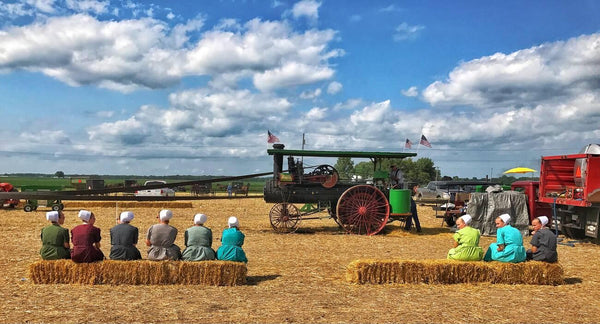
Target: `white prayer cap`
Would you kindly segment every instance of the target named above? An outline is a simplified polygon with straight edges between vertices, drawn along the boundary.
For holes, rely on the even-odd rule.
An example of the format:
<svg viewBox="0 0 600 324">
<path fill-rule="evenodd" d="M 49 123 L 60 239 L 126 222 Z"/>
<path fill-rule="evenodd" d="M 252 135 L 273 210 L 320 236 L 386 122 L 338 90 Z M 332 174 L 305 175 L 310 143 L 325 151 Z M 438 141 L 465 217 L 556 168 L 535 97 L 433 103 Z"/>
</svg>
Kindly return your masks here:
<svg viewBox="0 0 600 324">
<path fill-rule="evenodd" d="M 134 216 L 133 212 L 129 211 L 125 211 L 120 214 L 120 221 L 123 222 L 130 222 L 132 219 L 133 221 Z"/>
<path fill-rule="evenodd" d="M 59 218 L 59 214 L 58 211 L 50 211 L 46 213 L 46 217 L 48 221 L 55 222 L 57 222 Z"/>
<path fill-rule="evenodd" d="M 207 220 L 207 216 L 204 214 L 199 213 L 194 216 L 194 224 L 200 225 L 204 224 Z"/>
<path fill-rule="evenodd" d="M 80 210 L 78 214 L 78 216 L 82 221 L 87 222 L 88 222 L 91 216 L 91 212 L 86 210 Z"/>
<path fill-rule="evenodd" d="M 466 214 L 460 217 L 466 225 L 469 225 L 472 219 L 472 217 L 468 214 Z"/>
<path fill-rule="evenodd" d="M 508 224 L 511 218 L 509 214 L 503 214 L 499 216 L 505 224 Z"/>
<path fill-rule="evenodd" d="M 537 217 L 543 227 L 544 226 L 548 223 L 548 219 L 549 220 L 547 216 L 540 216 L 538 217 Z"/>
<path fill-rule="evenodd" d="M 171 219 L 173 215 L 171 210 L 164 209 L 160 211 L 159 216 L 161 221 L 166 221 Z"/>
<path fill-rule="evenodd" d="M 233 227 L 237 227 L 239 226 L 239 222 L 237 218 L 233 216 L 230 216 L 228 220 L 228 224 L 229 228 Z"/>
</svg>

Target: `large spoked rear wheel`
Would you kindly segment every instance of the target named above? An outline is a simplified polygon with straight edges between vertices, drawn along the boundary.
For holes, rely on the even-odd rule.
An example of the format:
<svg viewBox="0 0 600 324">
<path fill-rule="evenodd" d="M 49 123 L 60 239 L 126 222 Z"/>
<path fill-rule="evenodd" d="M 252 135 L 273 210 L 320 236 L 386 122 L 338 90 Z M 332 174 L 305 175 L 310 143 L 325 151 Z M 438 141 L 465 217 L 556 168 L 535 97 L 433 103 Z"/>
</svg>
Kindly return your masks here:
<svg viewBox="0 0 600 324">
<path fill-rule="evenodd" d="M 346 190 L 340 197 L 337 204 L 337 217 L 338 221 L 346 231 L 353 234 L 370 235 L 376 234 L 383 229 L 389 218 L 389 206 L 388 201 L 384 194 L 380 190 L 375 187 L 367 185 L 357 185 Z"/>
<path fill-rule="evenodd" d="M 276 232 L 283 233 L 291 233 L 295 232 L 298 228 L 301 221 L 301 216 L 299 211 L 297 207 L 290 203 L 279 203 L 274 205 L 271 209 L 269 214 L 270 222 L 272 227 Z"/>
</svg>

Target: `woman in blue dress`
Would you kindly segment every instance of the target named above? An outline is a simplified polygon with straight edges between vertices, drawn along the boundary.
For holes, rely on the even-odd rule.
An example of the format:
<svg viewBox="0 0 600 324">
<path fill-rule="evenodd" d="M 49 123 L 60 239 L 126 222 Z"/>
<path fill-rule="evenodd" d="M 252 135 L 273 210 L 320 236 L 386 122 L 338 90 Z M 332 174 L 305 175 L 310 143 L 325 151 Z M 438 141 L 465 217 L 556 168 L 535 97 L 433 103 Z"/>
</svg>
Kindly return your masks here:
<svg viewBox="0 0 600 324">
<path fill-rule="evenodd" d="M 228 227 L 230 228 L 224 230 L 222 236 L 221 241 L 222 245 L 218 248 L 217 253 L 217 259 L 220 260 L 243 262 L 247 263 L 247 259 L 245 253 L 242 248 L 244 241 L 245 236 L 239 229 L 239 223 L 237 218 L 232 216 L 228 220 Z"/>
<path fill-rule="evenodd" d="M 495 222 L 497 229 L 497 241 L 490 245 L 484 257 L 484 261 L 494 261 L 514 263 L 522 262 L 526 260 L 526 251 L 523 245 L 523 240 L 520 231 L 509 224 L 510 220 L 510 215 L 506 214 L 503 214 L 496 218 Z"/>
</svg>

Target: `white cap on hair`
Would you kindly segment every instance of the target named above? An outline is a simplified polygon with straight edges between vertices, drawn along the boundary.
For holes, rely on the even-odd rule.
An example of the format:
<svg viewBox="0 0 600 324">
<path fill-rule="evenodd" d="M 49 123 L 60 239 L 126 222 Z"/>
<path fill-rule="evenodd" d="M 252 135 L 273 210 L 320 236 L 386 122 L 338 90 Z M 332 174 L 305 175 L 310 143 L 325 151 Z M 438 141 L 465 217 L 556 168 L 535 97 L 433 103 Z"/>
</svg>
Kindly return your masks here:
<svg viewBox="0 0 600 324">
<path fill-rule="evenodd" d="M 472 219 L 472 217 L 468 214 L 466 214 L 460 217 L 466 225 L 469 225 Z"/>
<path fill-rule="evenodd" d="M 548 223 L 549 220 L 547 216 L 541 216 L 537 217 L 543 227 L 544 226 Z"/>
<path fill-rule="evenodd" d="M 120 214 L 120 221 L 123 222 L 129 222 L 134 219 L 134 215 L 133 212 L 129 211 L 125 211 Z"/>
<path fill-rule="evenodd" d="M 161 221 L 166 221 L 171 219 L 173 215 L 171 210 L 164 209 L 160 211 L 159 216 Z"/>
<path fill-rule="evenodd" d="M 78 216 L 82 221 L 87 222 L 88 222 L 91 216 L 91 212 L 86 210 L 80 210 L 78 214 Z"/>
<path fill-rule="evenodd" d="M 230 216 L 228 220 L 228 224 L 229 228 L 233 227 L 237 227 L 239 226 L 239 222 L 237 218 L 234 216 Z"/>
<path fill-rule="evenodd" d="M 48 221 L 55 222 L 57 222 L 59 217 L 59 215 L 58 211 L 50 211 L 46 213 L 46 217 Z"/>
<path fill-rule="evenodd" d="M 207 216 L 204 214 L 199 213 L 194 216 L 194 224 L 200 225 L 204 224 L 207 220 Z"/>
<path fill-rule="evenodd" d="M 508 224 L 511 218 L 512 217 L 508 214 L 503 214 L 499 216 L 505 224 Z"/>
</svg>

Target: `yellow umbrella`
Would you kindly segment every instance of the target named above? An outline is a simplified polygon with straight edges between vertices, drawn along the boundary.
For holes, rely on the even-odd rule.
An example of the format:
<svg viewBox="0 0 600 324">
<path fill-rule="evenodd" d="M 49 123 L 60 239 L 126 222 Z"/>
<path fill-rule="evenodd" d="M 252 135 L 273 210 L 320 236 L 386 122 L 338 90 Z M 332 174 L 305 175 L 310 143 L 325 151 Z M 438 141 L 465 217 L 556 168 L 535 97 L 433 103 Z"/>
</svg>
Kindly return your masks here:
<svg viewBox="0 0 600 324">
<path fill-rule="evenodd" d="M 523 173 L 536 172 L 536 170 L 529 168 L 521 167 L 517 167 L 508 170 L 504 172 L 504 174 L 517 173 Z"/>
</svg>

